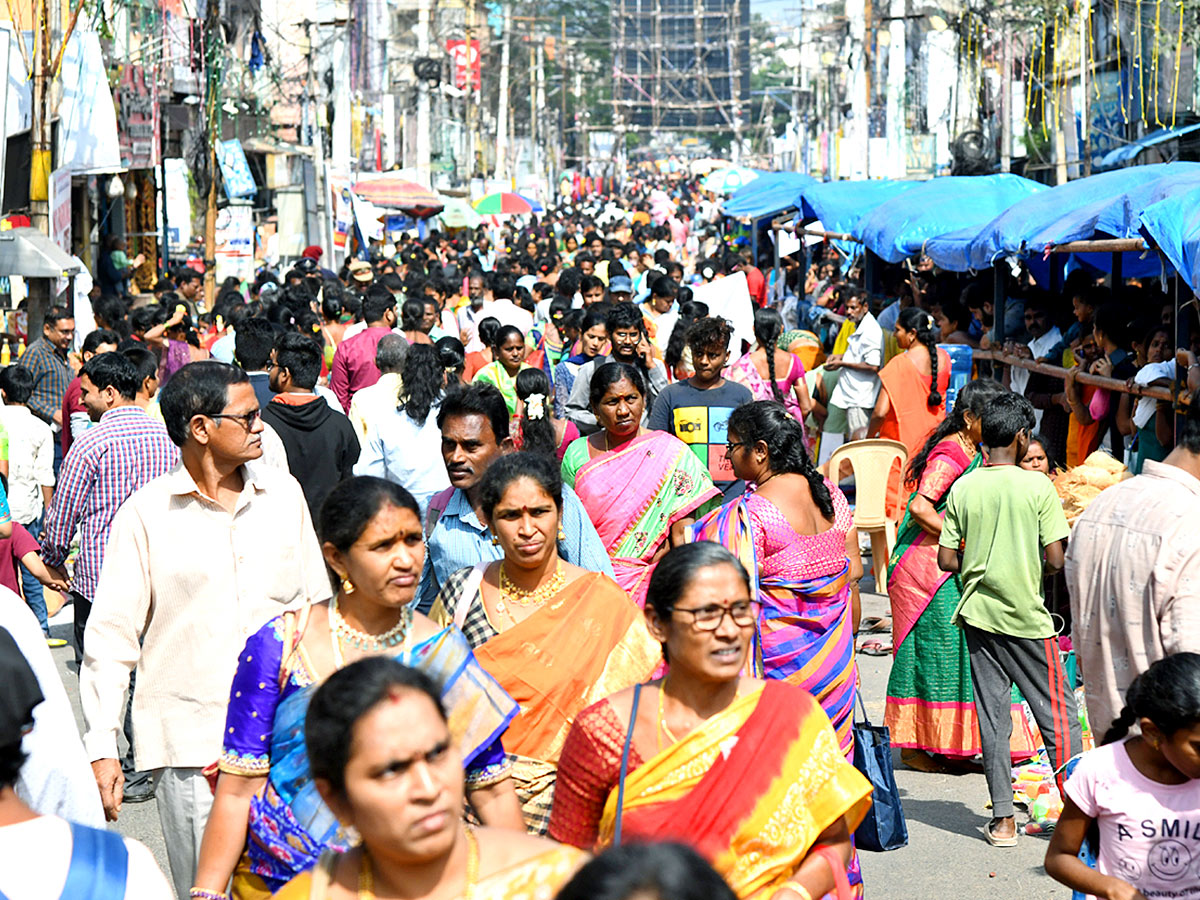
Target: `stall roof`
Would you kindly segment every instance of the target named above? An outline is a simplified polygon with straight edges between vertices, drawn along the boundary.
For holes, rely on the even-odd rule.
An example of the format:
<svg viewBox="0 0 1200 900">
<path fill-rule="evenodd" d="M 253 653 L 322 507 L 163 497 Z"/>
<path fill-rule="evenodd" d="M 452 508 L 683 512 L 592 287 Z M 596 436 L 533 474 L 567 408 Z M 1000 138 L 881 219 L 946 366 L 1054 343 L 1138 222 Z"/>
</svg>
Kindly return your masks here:
<svg viewBox="0 0 1200 900">
<path fill-rule="evenodd" d="M 20 276 L 28 278 L 55 278 L 77 274 L 80 270 L 80 265 L 40 231 L 31 227 L 18 227 L 5 231 L 0 231 L 0 276 Z"/>
<path fill-rule="evenodd" d="M 1200 290 L 1200 187 L 1195 187 L 1188 192 L 1172 196 L 1146 208 L 1140 215 L 1141 231 L 1146 237 L 1152 240 L 1194 291 Z"/>
<path fill-rule="evenodd" d="M 817 183 L 811 176 L 793 172 L 766 172 L 736 191 L 722 206 L 723 213 L 730 216 L 755 218 L 784 211 L 797 205 L 799 196 L 802 190 Z"/>
<path fill-rule="evenodd" d="M 1095 158 L 1095 166 L 1100 169 L 1110 169 L 1135 160 L 1142 151 L 1148 148 L 1182 136 L 1200 129 L 1200 123 L 1161 129 L 1150 133 L 1139 139 L 1110 151 L 1101 157 Z"/>
<path fill-rule="evenodd" d="M 891 198 L 921 183 L 914 181 L 867 180 L 863 181 L 840 181 L 817 183 L 803 189 L 800 197 L 802 217 L 819 219 L 826 231 L 858 235 L 858 223 L 868 213 Z"/>
<path fill-rule="evenodd" d="M 979 230 L 975 238 L 967 244 L 957 265 L 947 267 L 959 270 L 988 268 L 999 258 L 1045 248 L 1033 243 L 1049 225 L 1062 217 L 1064 210 L 1080 209 L 1103 200 L 1113 201 L 1138 186 L 1169 175 L 1190 170 L 1179 163 L 1132 167 L 1094 175 L 1032 194 L 1014 204 Z M 945 255 L 935 238 L 927 247 L 931 254 Z"/>
<path fill-rule="evenodd" d="M 1046 189 L 1043 185 L 1012 173 L 980 176 L 947 176 L 920 183 L 877 206 L 858 221 L 858 234 L 866 247 L 888 262 L 898 262 L 920 251 L 929 239 L 972 226 L 978 229 L 1020 200 Z"/>
</svg>

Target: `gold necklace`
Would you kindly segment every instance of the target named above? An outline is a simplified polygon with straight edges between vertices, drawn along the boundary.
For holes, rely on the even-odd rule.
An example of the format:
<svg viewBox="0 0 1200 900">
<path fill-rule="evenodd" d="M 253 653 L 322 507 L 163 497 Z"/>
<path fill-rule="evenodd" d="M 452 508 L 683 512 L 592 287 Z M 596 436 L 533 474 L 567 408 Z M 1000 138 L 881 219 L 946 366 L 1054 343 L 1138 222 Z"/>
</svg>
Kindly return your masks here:
<svg viewBox="0 0 1200 900">
<path fill-rule="evenodd" d="M 668 727 L 666 723 L 664 712 L 665 684 L 665 678 L 663 682 L 660 686 L 658 704 L 656 740 L 657 749 L 661 752 L 662 748 L 661 738 L 664 733 L 669 739 L 672 744 L 677 743 L 678 740 Z"/>
<path fill-rule="evenodd" d="M 509 607 L 508 603 L 527 609 L 539 607 L 559 592 L 566 585 L 566 577 L 561 568 L 561 560 L 557 565 L 556 572 L 545 584 L 531 591 L 518 588 L 508 577 L 502 560 L 499 572 L 499 587 L 500 595 L 495 601 L 496 610 L 509 618 L 515 626 L 518 622 Z"/>
<path fill-rule="evenodd" d="M 479 873 L 479 851 L 477 838 L 471 826 L 464 826 L 467 849 L 466 873 L 463 895 L 464 900 L 473 900 Z M 358 900 L 375 900 L 373 873 L 367 850 L 364 846 L 361 856 L 358 877 L 357 894 Z"/>
<path fill-rule="evenodd" d="M 379 651 L 395 646 L 404 642 L 413 617 L 411 608 L 403 608 L 395 625 L 385 632 L 378 634 L 371 634 L 352 627 L 346 621 L 340 612 L 336 594 L 329 602 L 328 613 L 332 629 L 339 642 L 344 641 L 360 649 Z"/>
</svg>

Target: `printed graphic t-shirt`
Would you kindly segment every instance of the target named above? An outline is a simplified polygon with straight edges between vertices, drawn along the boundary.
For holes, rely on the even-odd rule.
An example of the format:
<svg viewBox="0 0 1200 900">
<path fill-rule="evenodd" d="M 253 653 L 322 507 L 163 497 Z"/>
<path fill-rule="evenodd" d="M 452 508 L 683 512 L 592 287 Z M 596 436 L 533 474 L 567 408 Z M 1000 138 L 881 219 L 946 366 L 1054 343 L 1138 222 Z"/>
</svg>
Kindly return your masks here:
<svg viewBox="0 0 1200 900">
<path fill-rule="evenodd" d="M 1065 786 L 1066 794 L 1084 814 L 1098 820 L 1100 835 L 1098 871 L 1128 882 L 1149 899 L 1172 898 L 1176 900 L 1200 900 L 1200 779 L 1177 785 L 1158 784 L 1140 773 L 1130 759 L 1125 740 L 1097 748 L 1082 755 Z"/>
<path fill-rule="evenodd" d="M 723 492 L 725 502 L 744 492 L 745 484 L 734 477 L 732 466 L 727 458 L 728 422 L 733 410 L 753 399 L 749 389 L 742 385 L 726 380 L 722 385 L 705 390 L 696 389 L 688 380 L 671 384 L 656 398 L 647 424 L 649 428 L 672 433 L 687 445 L 707 467 L 715 486 Z"/>
</svg>

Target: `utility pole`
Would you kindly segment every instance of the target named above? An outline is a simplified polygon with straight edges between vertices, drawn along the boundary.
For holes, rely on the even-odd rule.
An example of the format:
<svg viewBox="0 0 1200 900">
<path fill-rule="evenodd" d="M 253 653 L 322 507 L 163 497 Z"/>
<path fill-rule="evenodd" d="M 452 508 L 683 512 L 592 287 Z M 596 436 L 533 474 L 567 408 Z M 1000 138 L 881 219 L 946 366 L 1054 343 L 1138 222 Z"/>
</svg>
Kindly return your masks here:
<svg viewBox="0 0 1200 900">
<path fill-rule="evenodd" d="M 907 5 L 906 0 L 891 0 L 888 23 L 890 38 L 888 49 L 888 71 L 886 84 L 887 98 L 887 140 L 890 169 L 890 177 L 901 179 L 907 176 L 906 129 L 903 100 L 906 77 L 906 27 Z"/>
<path fill-rule="evenodd" d="M 1000 19 L 1002 59 L 1001 66 L 1000 91 L 1001 139 L 1000 148 L 1000 164 L 1001 172 L 1007 173 L 1011 171 L 1012 145 L 1012 45 L 1010 22 L 1007 17 L 1007 10 L 1003 10 Z"/>
<path fill-rule="evenodd" d="M 475 0 L 467 0 L 465 19 L 465 29 L 467 56 L 465 119 L 466 125 L 468 172 L 468 179 L 472 178 L 478 170 L 482 175 L 482 165 L 477 170 L 475 118 L 478 114 L 478 106 L 473 104 L 474 90 L 474 73 L 477 62 L 481 69 L 481 59 L 476 59 L 473 40 L 475 13 Z"/>
<path fill-rule="evenodd" d="M 568 50 L 566 38 L 566 22 L 565 15 L 561 17 L 561 44 L 558 50 L 560 85 L 560 98 L 561 108 L 559 130 L 559 168 L 560 172 L 567 167 L 566 140 L 566 130 L 568 126 L 567 111 L 567 56 Z"/>
<path fill-rule="evenodd" d="M 220 137 L 221 122 L 217 86 L 220 81 L 219 67 L 221 52 L 220 12 L 218 0 L 207 0 L 205 29 L 206 125 L 206 139 L 208 143 L 208 173 L 209 179 L 206 205 L 204 261 L 204 297 L 207 308 L 211 310 L 215 300 L 216 286 L 215 257 L 217 206 L 217 187 L 219 176 L 216 154 L 216 147 Z"/>
<path fill-rule="evenodd" d="M 795 27 L 793 34 L 793 38 L 796 45 L 796 64 L 793 69 L 792 76 L 792 97 L 791 122 L 793 131 L 794 155 L 792 170 L 798 172 L 803 171 L 801 156 L 803 137 L 801 133 L 800 110 L 800 72 L 802 59 L 801 50 L 801 27 Z"/>
<path fill-rule="evenodd" d="M 501 52 L 501 63 L 497 110 L 496 160 L 493 177 L 498 180 L 508 177 L 507 161 L 508 149 L 509 89 L 510 65 L 510 49 L 512 25 L 512 3 L 506 3 L 504 7 L 504 19 Z"/>
<path fill-rule="evenodd" d="M 431 102 L 429 82 L 424 78 L 417 78 L 417 113 L 416 162 L 420 183 L 426 187 L 432 187 L 431 170 L 431 139 L 430 132 Z M 431 5 L 430 0 L 420 0 L 418 12 L 418 24 L 417 37 L 419 58 L 424 59 L 429 56 L 430 49 Z M 470 49 L 468 45 L 467 51 L 469 60 Z"/>
</svg>

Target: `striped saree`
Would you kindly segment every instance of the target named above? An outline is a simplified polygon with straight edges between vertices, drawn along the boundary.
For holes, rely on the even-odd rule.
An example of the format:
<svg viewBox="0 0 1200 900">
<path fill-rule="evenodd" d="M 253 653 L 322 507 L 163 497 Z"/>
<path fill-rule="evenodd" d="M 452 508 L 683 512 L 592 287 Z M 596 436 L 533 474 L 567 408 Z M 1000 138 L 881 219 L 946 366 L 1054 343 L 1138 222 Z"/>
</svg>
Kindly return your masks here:
<svg viewBox="0 0 1200 900">
<path fill-rule="evenodd" d="M 752 657 L 752 671 L 756 676 L 787 681 L 805 689 L 817 699 L 834 726 L 841 748 L 849 758 L 853 752 L 852 726 L 856 679 L 849 581 L 850 564 L 844 550 L 846 532 L 852 527 L 852 516 L 844 498 L 834 486 L 835 525 L 819 535 L 796 534 L 772 503 L 754 495 L 740 498 L 699 521 L 688 531 L 692 540 L 710 540 L 723 545 L 740 558 L 752 578 L 752 592 L 763 604 Z M 754 518 L 758 517 L 758 530 L 765 535 L 786 528 L 790 533 L 770 546 L 764 536 L 761 547 L 756 540 Z"/>
</svg>

